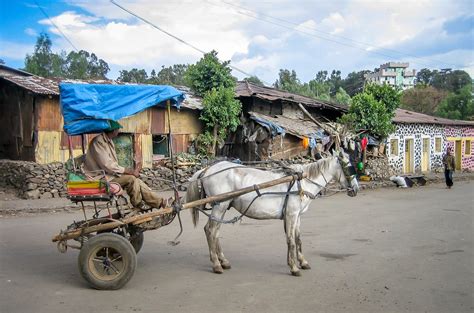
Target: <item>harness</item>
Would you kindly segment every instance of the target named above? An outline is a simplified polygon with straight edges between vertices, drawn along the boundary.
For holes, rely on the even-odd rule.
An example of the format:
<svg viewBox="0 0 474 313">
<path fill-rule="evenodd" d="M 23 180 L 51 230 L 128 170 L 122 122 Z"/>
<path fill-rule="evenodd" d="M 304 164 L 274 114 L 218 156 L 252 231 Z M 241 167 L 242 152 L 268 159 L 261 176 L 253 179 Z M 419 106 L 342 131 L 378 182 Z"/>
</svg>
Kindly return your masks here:
<svg viewBox="0 0 474 313">
<path fill-rule="evenodd" d="M 286 192 L 261 192 L 257 185 L 254 185 L 254 189 L 257 195 L 252 200 L 244 211 L 240 215 L 228 220 L 221 218 L 214 217 L 213 215 L 208 213 L 201 207 L 196 208 L 210 219 L 218 223 L 229 224 L 233 224 L 242 219 L 255 201 L 259 198 L 265 195 L 284 195 L 285 197 L 282 207 L 282 212 L 280 219 L 284 218 L 286 214 L 286 211 L 290 195 L 298 195 L 301 197 L 306 196 L 312 200 L 316 199 L 320 196 L 319 194 L 315 195 L 310 192 L 303 189 L 300 182 L 304 179 L 322 189 L 331 190 L 331 189 L 316 182 L 307 177 L 303 179 L 303 173 L 295 171 L 295 170 L 285 166 L 283 170 L 293 177 L 292 181 L 288 184 L 288 188 Z M 207 176 L 204 176 L 210 167 L 207 167 L 198 175 L 197 180 L 201 182 L 201 199 L 206 196 L 205 191 L 202 185 L 202 180 L 213 176 L 231 169 L 245 167 L 242 165 L 238 165 L 230 167 L 218 171 Z M 355 170 L 350 162 L 344 162 L 339 156 L 337 160 L 341 163 L 346 180 L 350 182 L 355 176 Z M 296 183 L 298 189 L 295 191 L 291 191 Z M 327 185 L 328 182 L 322 172 L 321 174 Z M 332 190 L 336 193 L 341 191 L 340 188 L 339 190 Z M 348 187 L 348 191 L 352 189 Z"/>
</svg>

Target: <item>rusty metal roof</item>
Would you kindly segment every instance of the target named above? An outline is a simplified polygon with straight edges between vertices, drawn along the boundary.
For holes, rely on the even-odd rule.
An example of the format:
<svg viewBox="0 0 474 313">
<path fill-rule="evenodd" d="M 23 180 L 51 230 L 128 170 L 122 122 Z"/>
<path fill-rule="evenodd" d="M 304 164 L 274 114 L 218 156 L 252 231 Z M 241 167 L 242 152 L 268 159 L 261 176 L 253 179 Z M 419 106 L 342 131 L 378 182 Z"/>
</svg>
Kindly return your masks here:
<svg viewBox="0 0 474 313">
<path fill-rule="evenodd" d="M 272 101 L 281 100 L 296 103 L 300 103 L 308 107 L 323 108 L 331 109 L 337 111 L 343 112 L 347 112 L 348 108 L 344 105 L 335 103 L 312 98 L 303 96 L 269 87 L 259 86 L 255 84 L 244 81 L 239 81 L 236 86 L 235 91 L 237 97 L 254 97 L 266 100 Z"/>
<path fill-rule="evenodd" d="M 63 82 L 67 83 L 84 84 L 129 84 L 127 83 L 123 83 L 111 80 L 79 80 L 71 79 L 53 78 L 51 79 L 40 77 L 23 71 L 17 70 L 0 64 L 0 79 L 4 79 L 10 82 L 35 94 L 44 95 L 59 96 L 59 83 Z M 177 89 L 186 93 L 186 99 L 182 102 L 182 107 L 193 110 L 202 110 L 202 99 L 194 94 L 188 87 L 182 86 L 176 86 Z"/>
<path fill-rule="evenodd" d="M 398 123 L 404 123 L 417 124 L 415 123 L 424 124 L 432 124 L 445 125 L 468 126 L 474 126 L 474 121 L 453 120 L 439 117 L 436 117 L 416 112 L 410 111 L 403 109 L 397 109 L 395 113 L 395 117 L 393 118 L 393 122 Z"/>
<path fill-rule="evenodd" d="M 40 77 L 35 75 L 29 76 L 20 75 L 6 72 L 1 72 L 0 77 L 31 92 L 36 94 L 47 95 L 59 95 L 58 83 L 50 79 Z"/>
</svg>

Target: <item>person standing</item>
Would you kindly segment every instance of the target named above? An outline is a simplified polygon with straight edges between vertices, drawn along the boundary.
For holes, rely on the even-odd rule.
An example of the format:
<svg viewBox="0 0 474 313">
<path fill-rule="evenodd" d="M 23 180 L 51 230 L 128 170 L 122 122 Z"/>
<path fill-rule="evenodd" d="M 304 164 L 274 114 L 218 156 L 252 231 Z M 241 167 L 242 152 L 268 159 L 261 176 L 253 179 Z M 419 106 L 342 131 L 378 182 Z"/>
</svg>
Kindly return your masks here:
<svg viewBox="0 0 474 313">
<path fill-rule="evenodd" d="M 449 189 L 453 186 L 453 173 L 455 170 L 455 161 L 454 157 L 451 152 L 451 148 L 449 146 L 446 151 L 446 153 L 443 157 L 443 161 L 445 172 L 445 179 L 448 190 Z"/>
</svg>

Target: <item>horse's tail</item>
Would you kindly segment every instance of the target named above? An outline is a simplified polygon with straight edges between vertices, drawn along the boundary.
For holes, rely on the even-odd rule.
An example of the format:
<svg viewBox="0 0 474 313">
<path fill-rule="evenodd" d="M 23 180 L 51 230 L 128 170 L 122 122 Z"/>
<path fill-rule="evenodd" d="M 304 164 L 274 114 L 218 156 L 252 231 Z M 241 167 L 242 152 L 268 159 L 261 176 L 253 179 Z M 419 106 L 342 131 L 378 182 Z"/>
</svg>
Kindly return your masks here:
<svg viewBox="0 0 474 313">
<path fill-rule="evenodd" d="M 187 189 L 186 196 L 186 202 L 189 202 L 201 199 L 200 183 L 199 176 L 201 174 L 202 170 L 197 172 L 189 179 L 190 182 Z M 196 227 L 199 221 L 199 208 L 194 206 L 191 210 L 191 215 L 194 226 Z M 201 188 L 203 188 L 202 185 Z"/>
</svg>

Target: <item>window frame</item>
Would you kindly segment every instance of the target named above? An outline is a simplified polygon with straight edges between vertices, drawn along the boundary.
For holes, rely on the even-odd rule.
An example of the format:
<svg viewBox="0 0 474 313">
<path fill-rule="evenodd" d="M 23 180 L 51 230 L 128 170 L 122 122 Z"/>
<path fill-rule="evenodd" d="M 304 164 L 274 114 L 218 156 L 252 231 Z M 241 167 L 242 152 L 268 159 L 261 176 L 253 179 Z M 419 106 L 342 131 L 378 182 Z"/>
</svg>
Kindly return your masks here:
<svg viewBox="0 0 474 313">
<path fill-rule="evenodd" d="M 439 155 L 443 153 L 443 137 L 438 135 L 436 136 L 434 136 L 434 144 L 433 155 Z M 440 138 L 438 139 L 440 139 L 440 151 L 437 151 L 436 146 L 436 139 Z"/>
<path fill-rule="evenodd" d="M 387 153 L 389 158 L 392 159 L 398 159 L 400 156 L 400 137 L 398 136 L 393 136 L 388 138 L 388 146 Z M 396 140 L 397 144 L 397 155 L 393 154 L 392 153 L 392 140 Z"/>
<path fill-rule="evenodd" d="M 465 139 L 464 142 L 464 155 L 467 156 L 471 156 L 472 154 L 472 140 L 470 139 Z M 467 142 L 469 142 L 469 150 L 467 153 Z"/>
</svg>

